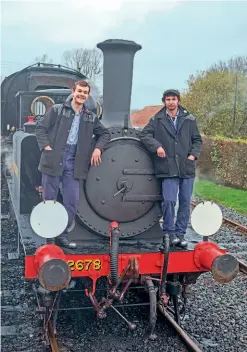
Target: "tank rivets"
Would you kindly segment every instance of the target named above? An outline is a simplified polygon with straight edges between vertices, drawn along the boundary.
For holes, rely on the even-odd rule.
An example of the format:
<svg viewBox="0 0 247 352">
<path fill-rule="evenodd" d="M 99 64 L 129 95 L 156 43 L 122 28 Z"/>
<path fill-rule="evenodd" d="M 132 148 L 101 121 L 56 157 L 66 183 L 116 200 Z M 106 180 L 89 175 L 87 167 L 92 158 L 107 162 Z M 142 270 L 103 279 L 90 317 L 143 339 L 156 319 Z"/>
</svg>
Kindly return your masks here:
<svg viewBox="0 0 247 352">
<path fill-rule="evenodd" d="M 110 159 L 112 160 L 113 163 L 115 160 L 115 158 Z"/>
<path fill-rule="evenodd" d="M 152 179 L 150 176 L 148 180 L 151 181 Z"/>
<path fill-rule="evenodd" d="M 100 179 L 100 177 L 96 177 L 96 180 L 99 181 Z"/>
<path fill-rule="evenodd" d="M 145 204 L 145 201 L 142 201 L 142 204 Z"/>
<path fill-rule="evenodd" d="M 105 204 L 105 200 L 102 200 L 101 203 L 104 204 Z"/>
<path fill-rule="evenodd" d="M 136 160 L 135 158 L 135 162 L 138 162 L 139 161 L 138 157 Z"/>
</svg>

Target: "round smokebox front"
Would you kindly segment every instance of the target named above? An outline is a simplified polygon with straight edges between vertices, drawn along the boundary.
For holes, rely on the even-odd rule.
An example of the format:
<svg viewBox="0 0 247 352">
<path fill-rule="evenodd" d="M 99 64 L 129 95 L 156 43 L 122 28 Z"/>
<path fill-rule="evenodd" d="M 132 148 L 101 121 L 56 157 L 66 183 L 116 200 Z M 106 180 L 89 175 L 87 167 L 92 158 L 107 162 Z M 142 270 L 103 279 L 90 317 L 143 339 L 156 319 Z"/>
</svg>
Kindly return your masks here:
<svg viewBox="0 0 247 352">
<path fill-rule="evenodd" d="M 155 177 L 152 161 L 149 155 L 137 140 L 125 138 L 119 139 L 111 141 L 108 147 L 102 155 L 102 163 L 98 166 L 91 166 L 85 184 L 81 190 L 78 214 L 80 220 L 88 227 L 95 232 L 104 236 L 108 236 L 110 222 L 117 221 L 121 226 L 121 237 L 128 237 L 134 236 L 143 232 L 155 225 L 159 221 L 160 215 L 160 183 Z"/>
</svg>

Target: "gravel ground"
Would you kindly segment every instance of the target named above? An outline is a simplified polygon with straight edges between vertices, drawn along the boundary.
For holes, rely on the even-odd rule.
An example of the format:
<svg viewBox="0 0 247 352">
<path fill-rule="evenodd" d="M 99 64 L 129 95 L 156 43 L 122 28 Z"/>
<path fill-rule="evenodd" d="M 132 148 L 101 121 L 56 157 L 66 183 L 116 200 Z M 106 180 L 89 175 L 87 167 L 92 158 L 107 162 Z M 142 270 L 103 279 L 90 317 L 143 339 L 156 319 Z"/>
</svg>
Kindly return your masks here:
<svg viewBox="0 0 247 352">
<path fill-rule="evenodd" d="M 242 352 L 247 351 L 247 276 L 240 274 L 230 284 L 220 285 L 214 282 L 212 275 L 207 273 L 202 275 L 198 280 L 196 284 L 191 286 L 191 294 L 188 299 L 187 311 L 182 324 L 185 330 L 198 341 L 200 342 L 202 351 L 237 351 Z M 172 330 L 159 320 L 156 328 L 157 340 L 145 343 L 142 332 L 147 323 L 147 308 L 136 308 L 132 311 L 126 308 L 124 312 L 125 316 L 139 325 L 135 332 L 129 332 L 124 322 L 113 312 L 109 312 L 108 318 L 102 321 L 96 320 L 94 311 L 76 311 L 60 313 L 58 319 L 59 340 L 61 345 L 61 352 L 74 352 L 86 350 L 94 352 L 98 351 L 115 352 L 140 351 L 160 351 L 183 352 L 187 350 Z M 14 220 L 3 220 L 2 225 L 2 250 L 1 254 L 2 274 L 2 285 L 1 289 L 2 301 L 2 334 L 8 332 L 10 336 L 2 336 L 2 352 L 14 351 L 37 352 L 43 351 L 31 298 L 30 284 L 25 283 L 23 261 L 23 253 L 21 259 L 9 261 L 7 256 L 8 252 L 16 248 L 16 239 L 17 229 Z M 246 239 L 242 233 L 237 233 L 231 229 L 223 228 L 211 239 L 219 243 L 223 243 L 232 252 L 247 262 Z M 240 221 L 230 210 L 226 210 L 230 218 Z M 11 335 L 11 327 L 14 325 L 16 329 L 16 335 Z M 68 294 L 63 301 L 64 305 L 70 301 Z M 12 306 L 16 307 L 14 312 L 7 312 Z"/>
</svg>

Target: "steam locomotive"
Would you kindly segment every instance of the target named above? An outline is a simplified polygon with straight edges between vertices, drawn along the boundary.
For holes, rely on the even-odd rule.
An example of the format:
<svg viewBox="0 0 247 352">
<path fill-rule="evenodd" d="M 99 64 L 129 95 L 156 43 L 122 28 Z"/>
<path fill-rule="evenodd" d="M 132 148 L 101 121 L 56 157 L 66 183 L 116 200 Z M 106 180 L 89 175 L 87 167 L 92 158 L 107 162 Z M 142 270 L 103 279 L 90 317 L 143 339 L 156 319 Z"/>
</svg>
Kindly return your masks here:
<svg viewBox="0 0 247 352">
<path fill-rule="evenodd" d="M 15 131 L 23 128 L 23 124 L 27 121 L 28 116 L 34 116 L 36 120 L 45 113 L 50 106 L 54 104 L 58 104 L 64 102 L 71 93 L 71 89 L 75 81 L 88 78 L 77 71 L 61 65 L 37 63 L 12 74 L 4 79 L 1 85 L 1 132 L 3 136 L 8 136 L 11 131 Z M 89 98 L 86 103 L 86 107 L 101 116 L 102 112 L 102 101 L 97 87 L 93 85 L 91 91 Z"/>
<path fill-rule="evenodd" d="M 60 193 L 61 201 L 41 201 L 41 176 L 38 170 L 40 154 L 35 135 L 35 121 L 24 122 L 24 115 L 14 114 L 14 107 L 11 102 L 16 91 L 5 83 L 4 130 L 7 124 L 17 126 L 21 129 L 13 134 L 12 173 L 7 177 L 12 203 L 19 229 L 20 238 L 25 254 L 25 278 L 35 282 L 36 295 L 39 299 L 38 310 L 44 314 L 44 320 L 52 314 L 55 300 L 59 301 L 63 291 L 70 287 L 71 280 L 83 282 L 85 295 L 89 298 L 99 318 L 106 318 L 108 308 L 113 308 L 127 323 L 130 329 L 135 328 L 134 324 L 130 322 L 114 307 L 115 303 L 121 304 L 129 288 L 135 284 L 146 288 L 150 301 L 150 321 L 147 329 L 150 337 L 155 327 L 157 306 L 164 312 L 171 306 L 175 321 L 180 325 L 180 316 L 179 299 L 184 300 L 187 286 L 195 282 L 200 275 L 210 271 L 217 282 L 226 283 L 234 279 L 239 271 L 237 260 L 206 237 L 202 239 L 201 235 L 208 236 L 211 231 L 201 229 L 200 210 L 205 211 L 205 204 L 194 213 L 194 224 L 198 234 L 191 230 L 187 232 L 188 248 L 184 249 L 170 248 L 167 238 L 163 234 L 160 224 L 162 213 L 162 201 L 160 181 L 155 177 L 151 156 L 141 143 L 138 137 L 139 131 L 130 126 L 130 106 L 132 86 L 134 56 L 142 47 L 132 41 L 111 39 L 97 44 L 104 54 L 103 99 L 103 112 L 102 121 L 111 134 L 111 141 L 102 155 L 102 163 L 98 166 L 90 166 L 87 180 L 80 183 L 80 200 L 75 222 L 69 233 L 70 239 L 77 242 L 77 249 L 62 248 L 48 243 L 48 239 L 60 235 L 66 225 L 66 211 L 62 204 L 62 189 Z M 47 92 L 40 92 L 46 85 L 48 71 L 56 76 L 57 83 L 51 89 L 67 88 L 65 81 L 70 82 L 79 78 L 78 74 L 63 71 L 53 68 L 38 70 L 30 68 L 18 75 L 33 89 L 39 87 L 35 94 L 47 96 Z M 107 294 L 100 301 L 96 298 L 98 281 L 105 277 Z M 213 205 L 209 204 L 207 209 L 217 210 Z M 53 314 L 53 324 L 55 324 L 57 314 Z M 15 74 L 11 79 L 17 79 Z M 7 96 L 11 92 L 12 98 Z M 20 91 L 18 97 L 22 96 Z"/>
</svg>

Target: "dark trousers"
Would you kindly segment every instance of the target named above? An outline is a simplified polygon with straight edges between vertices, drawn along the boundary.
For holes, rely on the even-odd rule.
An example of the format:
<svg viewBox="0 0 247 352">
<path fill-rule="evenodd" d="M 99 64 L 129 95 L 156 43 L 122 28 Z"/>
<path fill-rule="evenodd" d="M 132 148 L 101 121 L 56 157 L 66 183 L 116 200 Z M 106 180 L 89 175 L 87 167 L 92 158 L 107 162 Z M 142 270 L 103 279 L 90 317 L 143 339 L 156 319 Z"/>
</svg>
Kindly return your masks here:
<svg viewBox="0 0 247 352">
<path fill-rule="evenodd" d="M 64 154 L 63 163 L 63 173 L 61 177 L 52 176 L 42 173 L 42 196 L 44 200 L 50 200 L 57 199 L 59 189 L 60 181 L 62 184 L 63 204 L 66 209 L 68 213 L 68 224 L 67 228 L 71 226 L 72 222 L 77 210 L 79 198 L 79 181 L 76 179 L 74 179 L 74 168 L 75 160 L 76 146 L 72 145 L 66 145 Z"/>
<path fill-rule="evenodd" d="M 162 190 L 164 202 L 163 203 L 163 231 L 168 234 L 183 235 L 185 234 L 187 229 L 190 215 L 190 203 L 193 190 L 194 178 L 181 179 L 179 178 L 167 178 L 162 181 Z M 178 209 L 176 223 L 174 223 L 175 213 L 175 208 L 177 200 L 177 195 L 179 191 L 178 201 L 179 199 L 179 207 Z"/>
</svg>

